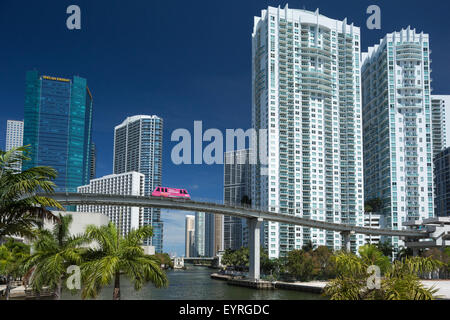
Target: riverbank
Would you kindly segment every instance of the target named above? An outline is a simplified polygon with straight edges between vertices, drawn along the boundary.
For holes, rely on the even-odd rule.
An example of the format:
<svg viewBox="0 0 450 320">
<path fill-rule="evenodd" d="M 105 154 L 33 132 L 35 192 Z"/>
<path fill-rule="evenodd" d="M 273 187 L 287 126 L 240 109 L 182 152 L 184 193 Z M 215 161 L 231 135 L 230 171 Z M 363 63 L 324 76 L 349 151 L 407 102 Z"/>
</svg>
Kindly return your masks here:
<svg viewBox="0 0 450 320">
<path fill-rule="evenodd" d="M 231 275 L 227 275 L 215 273 L 211 274 L 212 279 L 222 280 L 227 281 L 227 284 L 232 285 L 245 287 L 257 289 L 279 289 L 294 290 L 319 294 L 323 293 L 323 290 L 327 283 L 326 281 L 297 282 L 270 281 L 261 280 L 257 281 L 251 281 L 242 277 L 236 277 Z"/>
<path fill-rule="evenodd" d="M 318 294 L 289 290 L 278 289 L 276 290 L 257 290 L 250 288 L 228 285 L 226 281 L 214 279 L 210 276 L 213 271 L 209 268 L 188 265 L 186 269 L 166 270 L 170 285 L 166 288 L 156 288 L 150 283 L 143 286 L 140 291 L 136 291 L 133 284 L 123 275 L 120 280 L 121 286 L 121 298 L 124 300 L 196 300 L 200 301 L 213 300 L 252 300 L 256 301 L 275 300 L 326 300 L 326 298 Z M 102 289 L 99 294 L 97 300 L 111 300 L 113 291 L 113 282 Z M 81 300 L 80 292 L 74 293 L 64 290 L 61 299 L 64 300 Z M 25 300 L 26 296 L 14 296 L 11 300 Z M 48 300 L 53 299 L 50 297 L 39 297 L 43 300 Z"/>
<path fill-rule="evenodd" d="M 23 285 L 22 285 L 15 287 L 13 286 L 9 294 L 10 299 L 25 299 L 25 298 L 29 299 L 36 298 L 36 294 L 29 288 L 31 287 L 26 287 Z M 53 295 L 53 290 L 49 290 L 48 288 L 44 288 L 42 292 L 41 290 L 40 296 L 41 298 L 52 297 Z M 3 292 L 6 288 L 6 286 L 2 289 L 0 285 L 0 294 L 3 294 Z"/>
<path fill-rule="evenodd" d="M 227 284 L 256 289 L 277 289 L 292 290 L 318 294 L 322 294 L 328 282 L 326 281 L 294 282 L 272 281 L 273 282 L 261 280 L 257 282 L 248 280 L 241 277 L 234 277 L 230 275 L 226 275 L 214 273 L 210 277 L 214 279 L 227 281 Z M 427 287 L 433 287 L 439 290 L 435 293 L 441 299 L 450 300 L 450 280 L 421 280 L 422 284 Z"/>
</svg>

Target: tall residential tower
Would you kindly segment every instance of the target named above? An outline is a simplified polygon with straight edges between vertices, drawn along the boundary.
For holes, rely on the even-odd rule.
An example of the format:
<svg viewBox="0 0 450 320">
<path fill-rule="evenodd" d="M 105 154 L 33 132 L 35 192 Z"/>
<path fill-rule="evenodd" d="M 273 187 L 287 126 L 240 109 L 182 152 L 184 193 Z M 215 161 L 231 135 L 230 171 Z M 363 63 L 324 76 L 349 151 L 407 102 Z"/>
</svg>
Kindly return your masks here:
<svg viewBox="0 0 450 320">
<path fill-rule="evenodd" d="M 450 147 L 450 95 L 431 95 L 432 115 L 432 134 L 433 152 L 433 156 L 435 156 L 445 149 Z"/>
<path fill-rule="evenodd" d="M 224 173 L 224 203 L 232 205 L 251 205 L 251 168 L 249 162 L 249 149 L 242 149 L 244 150 L 231 151 L 225 153 Z M 236 250 L 242 247 L 248 247 L 248 236 L 246 219 L 230 216 L 224 216 L 224 249 L 229 249 Z"/>
<path fill-rule="evenodd" d="M 215 215 L 210 213 L 200 212 L 195 213 L 194 247 L 194 257 L 212 257 L 215 255 L 214 250 L 214 242 L 215 244 L 214 233 Z"/>
<path fill-rule="evenodd" d="M 314 12 L 289 8 L 269 7 L 261 12 L 261 17 L 255 17 L 252 38 L 252 79 L 253 85 L 252 100 L 252 121 L 254 129 L 268 129 L 268 161 L 267 168 L 256 166 L 252 179 L 253 204 L 271 211 L 329 222 L 363 225 L 363 192 L 362 123 L 360 93 L 360 28 L 344 21 L 335 20 L 319 14 L 319 9 Z M 286 256 L 288 251 L 300 248 L 311 241 L 315 245 L 324 245 L 334 249 L 341 248 L 341 235 L 336 232 L 271 222 L 267 222 L 264 229 L 264 243 L 270 257 Z M 363 235 L 352 235 L 351 240 L 352 251 L 364 243 Z"/>
<path fill-rule="evenodd" d="M 434 213 L 433 206 L 433 163 L 431 106 L 429 34 L 419 33 L 409 28 L 388 34 L 376 45 L 368 49 L 368 53 L 363 53 L 362 77 L 363 83 L 364 164 L 365 194 L 366 200 L 379 198 L 383 201 L 382 218 L 382 227 L 397 230 L 402 229 L 402 222 L 432 217 Z M 381 241 L 389 241 L 396 249 L 403 244 L 398 237 L 382 237 Z"/>
<path fill-rule="evenodd" d="M 5 148 L 6 146 L 5 151 L 8 151 L 16 147 L 24 146 L 23 145 L 23 130 L 24 122 L 22 121 L 11 120 L 7 120 L 6 143 Z M 14 168 L 19 171 L 23 168 L 22 167 L 21 163 L 16 163 L 15 165 L 14 163 Z"/>
<path fill-rule="evenodd" d="M 185 257 L 192 257 L 194 256 L 195 248 L 195 216 L 191 215 L 186 215 L 185 220 Z"/>
<path fill-rule="evenodd" d="M 162 150 L 163 120 L 156 116 L 138 115 L 136 116 L 128 117 L 123 123 L 115 127 L 114 140 L 114 159 L 113 166 L 114 174 L 118 174 L 133 171 L 139 172 L 145 175 L 144 186 L 144 195 L 151 195 L 154 188 L 161 185 L 162 161 Z M 150 245 L 154 246 L 156 252 L 162 252 L 163 248 L 163 224 L 160 218 L 161 209 L 145 208 L 141 220 L 143 225 L 149 225 L 153 226 L 154 237 L 145 241 L 145 245 Z"/>
</svg>

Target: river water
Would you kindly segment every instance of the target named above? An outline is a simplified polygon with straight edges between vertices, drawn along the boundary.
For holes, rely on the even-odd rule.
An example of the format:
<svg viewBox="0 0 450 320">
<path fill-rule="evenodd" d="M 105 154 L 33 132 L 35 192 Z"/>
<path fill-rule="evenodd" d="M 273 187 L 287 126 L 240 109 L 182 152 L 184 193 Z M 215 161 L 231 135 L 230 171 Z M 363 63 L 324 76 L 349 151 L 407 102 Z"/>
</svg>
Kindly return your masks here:
<svg viewBox="0 0 450 320">
<path fill-rule="evenodd" d="M 133 285 L 125 278 L 121 278 L 121 299 L 126 300 L 223 300 L 269 300 L 273 299 L 298 300 L 325 299 L 317 294 L 296 291 L 276 289 L 277 290 L 259 290 L 242 287 L 228 285 L 226 281 L 211 279 L 210 275 L 215 270 L 205 267 L 188 265 L 186 270 L 173 270 L 167 271 L 169 282 L 168 288 L 162 289 L 157 289 L 151 284 L 146 285 L 139 291 L 135 291 Z M 112 285 L 104 288 L 97 299 L 112 300 L 113 289 Z M 61 298 L 71 300 L 76 299 L 80 299 L 80 295 L 72 295 L 68 292 L 64 292 Z"/>
</svg>

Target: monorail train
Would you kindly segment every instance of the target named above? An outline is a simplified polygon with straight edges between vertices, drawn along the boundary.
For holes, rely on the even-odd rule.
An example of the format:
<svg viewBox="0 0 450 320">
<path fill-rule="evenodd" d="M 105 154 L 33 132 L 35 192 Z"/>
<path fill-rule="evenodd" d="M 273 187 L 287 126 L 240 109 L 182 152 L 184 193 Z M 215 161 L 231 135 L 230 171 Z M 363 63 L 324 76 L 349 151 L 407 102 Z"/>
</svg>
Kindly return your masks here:
<svg viewBox="0 0 450 320">
<path fill-rule="evenodd" d="M 152 192 L 152 196 L 159 197 L 175 198 L 190 199 L 190 196 L 186 189 L 182 189 L 163 187 L 156 187 L 154 191 Z"/>
</svg>

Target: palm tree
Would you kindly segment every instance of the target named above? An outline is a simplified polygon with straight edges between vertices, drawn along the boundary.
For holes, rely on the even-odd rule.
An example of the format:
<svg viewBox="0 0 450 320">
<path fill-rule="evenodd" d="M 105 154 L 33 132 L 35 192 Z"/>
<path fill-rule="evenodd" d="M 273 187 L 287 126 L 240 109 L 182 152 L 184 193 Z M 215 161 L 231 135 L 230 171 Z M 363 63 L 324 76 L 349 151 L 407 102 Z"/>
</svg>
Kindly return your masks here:
<svg viewBox="0 0 450 320">
<path fill-rule="evenodd" d="M 394 249 L 392 245 L 387 242 L 381 242 L 381 241 L 377 243 L 377 248 L 386 256 L 390 258 L 392 258 L 392 254 Z"/>
<path fill-rule="evenodd" d="M 135 290 L 140 290 L 145 283 L 152 282 L 157 288 L 167 286 L 168 282 L 166 275 L 160 268 L 160 261 L 153 256 L 146 255 L 141 247 L 143 240 L 153 236 L 152 226 L 145 226 L 131 231 L 125 237 L 121 236 L 114 224 L 110 222 L 107 226 L 96 227 L 92 225 L 87 227 L 86 232 L 86 237 L 98 244 L 93 248 L 89 248 L 86 254 L 86 261 L 82 266 L 83 281 L 82 298 L 96 298 L 99 292 L 104 286 L 109 284 L 114 280 L 113 300 L 120 300 L 120 274 L 123 273 L 134 283 Z"/>
<path fill-rule="evenodd" d="M 410 248 L 405 247 L 401 247 L 399 251 L 398 252 L 397 256 L 397 260 L 401 260 L 407 257 L 412 257 L 413 255 L 413 250 Z"/>
<path fill-rule="evenodd" d="M 5 292 L 5 297 L 8 301 L 11 288 L 11 280 L 24 275 L 25 271 L 22 266 L 23 261 L 29 256 L 30 252 L 30 247 L 23 243 L 16 241 L 12 239 L 8 239 L 8 240 L 4 245 L 0 246 L 0 274 L 6 276 L 7 286 Z"/>
<path fill-rule="evenodd" d="M 435 270 L 441 265 L 438 261 L 428 258 L 419 257 L 407 258 L 401 261 L 395 261 L 388 269 L 380 280 L 379 286 L 369 287 L 368 281 L 372 274 L 368 273 L 369 263 L 363 259 L 351 253 L 342 252 L 335 256 L 337 277 L 329 282 L 325 288 L 324 294 L 334 300 L 430 300 L 435 298 L 436 289 L 432 288 L 426 288 L 419 280 L 418 274 Z"/>
<path fill-rule="evenodd" d="M 368 265 L 368 266 L 373 265 L 377 265 L 380 269 L 383 274 L 390 266 L 390 259 L 385 255 L 383 255 L 383 253 L 380 249 L 373 245 L 367 244 L 365 245 L 360 247 L 358 250 L 360 257 L 364 263 Z"/>
<path fill-rule="evenodd" d="M 46 196 L 37 196 L 36 192 L 53 193 L 55 185 L 52 181 L 58 174 L 53 168 L 41 166 L 33 167 L 23 171 L 16 169 L 15 165 L 31 159 L 27 155 L 29 146 L 23 147 L 14 148 L 6 152 L 0 150 L 0 239 L 6 236 L 12 236 L 33 237 L 37 234 L 33 231 L 33 227 L 41 225 L 44 218 L 51 219 L 56 221 L 57 219 L 48 208 L 50 207 L 64 210 L 62 206 L 56 201 Z"/>
<path fill-rule="evenodd" d="M 29 281 L 32 287 L 35 291 L 40 292 L 44 286 L 54 290 L 54 300 L 60 300 L 62 291 L 64 277 L 66 276 L 67 268 L 72 265 L 81 265 L 85 248 L 82 248 L 89 242 L 83 235 L 71 236 L 69 230 L 70 225 L 73 219 L 71 215 L 62 216 L 60 213 L 58 218 L 60 223 L 55 224 L 53 230 L 40 230 L 38 237 L 34 245 L 34 253 L 26 260 L 25 265 L 27 269 L 32 270 Z"/>
<path fill-rule="evenodd" d="M 306 252 L 308 252 L 313 251 L 315 247 L 313 243 L 311 242 L 313 241 L 308 241 L 307 243 L 302 246 L 302 250 Z"/>
<path fill-rule="evenodd" d="M 373 212 L 377 213 L 378 212 L 382 209 L 383 205 L 383 203 L 382 199 L 378 198 L 372 198 L 374 199 L 367 200 L 365 203 L 365 204 L 364 208 L 366 212 Z"/>
</svg>

